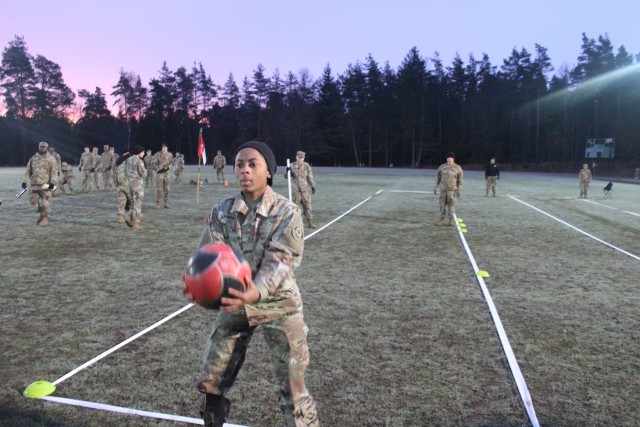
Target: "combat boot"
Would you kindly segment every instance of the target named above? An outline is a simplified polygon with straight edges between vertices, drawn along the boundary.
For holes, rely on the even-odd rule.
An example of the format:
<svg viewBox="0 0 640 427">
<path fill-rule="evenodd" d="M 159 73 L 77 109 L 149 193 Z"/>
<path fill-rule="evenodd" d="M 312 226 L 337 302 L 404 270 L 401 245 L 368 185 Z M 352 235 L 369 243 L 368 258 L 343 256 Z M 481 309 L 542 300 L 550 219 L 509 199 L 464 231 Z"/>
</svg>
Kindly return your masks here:
<svg viewBox="0 0 640 427">
<path fill-rule="evenodd" d="M 308 229 L 309 228 L 313 229 L 317 228 L 315 224 L 313 223 L 311 219 L 310 218 L 307 222 Z"/>
<path fill-rule="evenodd" d="M 48 217 L 46 216 L 41 216 L 37 223 L 37 225 L 41 226 L 45 226 L 48 225 Z"/>
<path fill-rule="evenodd" d="M 118 214 L 117 221 L 117 222 L 122 224 L 126 222 L 125 219 L 125 218 L 124 214 Z"/>
<path fill-rule="evenodd" d="M 229 414 L 231 404 L 230 400 L 223 396 L 210 394 L 205 394 L 203 401 L 201 412 L 204 422 L 205 427 L 223 427 Z"/>
<path fill-rule="evenodd" d="M 454 225 L 454 221 L 452 217 L 449 217 L 448 224 L 448 226 L 452 226 Z"/>
<path fill-rule="evenodd" d="M 155 209 L 156 207 L 156 209 L 160 209 L 160 201 L 158 201 L 160 200 L 156 201 Z"/>
<path fill-rule="evenodd" d="M 141 224 L 139 223 L 133 223 L 131 227 L 134 230 L 139 230 L 143 228 Z"/>
<path fill-rule="evenodd" d="M 164 204 L 164 208 L 167 209 L 171 207 L 170 203 L 167 200 Z"/>
<path fill-rule="evenodd" d="M 439 226 L 443 226 L 445 221 L 444 222 L 444 218 L 442 218 L 434 225 L 441 227 Z"/>
<path fill-rule="evenodd" d="M 132 227 L 133 225 L 133 220 L 131 216 L 127 216 L 126 218 L 125 216 L 125 223 L 128 225 L 126 226 Z"/>
</svg>

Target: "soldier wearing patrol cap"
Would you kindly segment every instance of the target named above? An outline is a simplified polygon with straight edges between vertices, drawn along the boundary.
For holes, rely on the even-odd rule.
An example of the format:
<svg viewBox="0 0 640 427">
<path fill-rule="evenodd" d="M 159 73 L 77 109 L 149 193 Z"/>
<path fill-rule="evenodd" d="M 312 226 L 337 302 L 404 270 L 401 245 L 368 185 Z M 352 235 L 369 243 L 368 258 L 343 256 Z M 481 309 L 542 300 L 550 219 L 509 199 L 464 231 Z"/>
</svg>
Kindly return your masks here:
<svg viewBox="0 0 640 427">
<path fill-rule="evenodd" d="M 38 152 L 30 158 L 22 180 L 22 188 L 26 190 L 29 179 L 31 185 L 29 198 L 30 202 L 40 214 L 37 224 L 43 226 L 48 224 L 48 218 L 50 214 L 50 206 L 49 201 L 57 185 L 58 169 L 56 160 L 48 153 L 48 142 L 40 142 Z"/>
<path fill-rule="evenodd" d="M 306 152 L 298 151 L 296 157 L 296 162 L 287 168 L 287 172 L 291 172 L 293 198 L 295 203 L 300 206 L 307 221 L 308 228 L 316 228 L 313 219 L 311 197 L 309 193 L 309 186 L 311 189 L 311 194 L 315 194 L 315 182 L 311 167 L 308 163 L 304 161 Z"/>
<path fill-rule="evenodd" d="M 458 197 L 459 198 L 463 183 L 463 172 L 461 167 L 455 163 L 455 153 L 449 152 L 445 163 L 440 166 L 437 171 L 437 179 L 434 191 L 435 195 L 439 186 L 440 190 L 440 196 L 439 200 L 440 210 L 440 218 L 436 225 L 440 226 L 444 225 L 445 219 L 448 209 L 448 226 L 454 226 L 455 205 Z"/>
</svg>

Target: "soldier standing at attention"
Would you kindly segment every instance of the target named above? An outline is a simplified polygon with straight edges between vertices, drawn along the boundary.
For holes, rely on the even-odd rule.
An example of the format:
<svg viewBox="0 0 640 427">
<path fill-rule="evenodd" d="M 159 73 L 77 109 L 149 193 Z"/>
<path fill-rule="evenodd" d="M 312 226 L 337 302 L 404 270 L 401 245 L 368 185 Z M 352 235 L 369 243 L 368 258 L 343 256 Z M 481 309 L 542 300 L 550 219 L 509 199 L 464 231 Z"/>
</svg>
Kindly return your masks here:
<svg viewBox="0 0 640 427">
<path fill-rule="evenodd" d="M 119 165 L 118 160 L 120 156 L 120 155 L 115 152 L 115 149 L 112 145 L 109 150 L 111 155 L 113 159 L 113 165 L 111 170 L 112 180 L 112 187 L 118 188 L 117 187 L 116 179 L 116 175 L 115 171 L 118 165 Z"/>
<path fill-rule="evenodd" d="M 175 178 L 175 183 L 177 184 L 181 183 L 182 176 L 184 169 L 184 155 L 182 154 L 176 154 L 174 170 Z"/>
<path fill-rule="evenodd" d="M 93 191 L 94 182 L 93 175 L 93 171 L 95 167 L 93 154 L 89 152 L 89 147 L 85 146 L 84 151 L 80 159 L 79 171 L 83 172 L 82 179 L 82 192 L 84 193 Z"/>
<path fill-rule="evenodd" d="M 61 170 L 62 172 L 62 176 L 58 183 L 58 191 L 65 194 L 69 194 L 74 195 L 74 187 L 75 177 L 73 172 L 73 168 L 66 162 L 62 162 Z M 67 184 L 69 188 L 69 193 L 67 193 L 64 187 L 65 184 Z"/>
<path fill-rule="evenodd" d="M 495 157 L 491 157 L 490 161 L 487 165 L 485 169 L 486 193 L 486 197 L 488 197 L 490 189 L 492 191 L 493 197 L 496 197 L 496 190 L 497 182 L 500 177 L 500 173 L 498 165 L 497 166 Z"/>
<path fill-rule="evenodd" d="M 212 242 L 222 242 L 229 245 L 238 253 L 244 254 L 252 272 L 252 280 L 248 280 L 246 292 L 229 290 L 230 297 L 222 298 L 220 310 L 215 320 L 204 351 L 204 371 L 197 383 L 197 390 L 204 395 L 202 414 L 205 427 L 222 427 L 228 416 L 231 402 L 225 395 L 233 385 L 244 361 L 247 348 L 256 327 L 261 326 L 271 354 L 281 409 L 284 414 L 284 425 L 288 427 L 319 427 L 315 403 L 305 384 L 304 374 L 309 362 L 309 351 L 307 343 L 307 327 L 304 321 L 301 297 L 294 273 L 301 261 L 304 247 L 302 218 L 298 207 L 272 190 L 271 185 L 276 169 L 275 157 L 270 148 L 262 142 L 251 141 L 241 145 L 236 152 L 234 170 L 241 192 L 215 205 L 209 215 L 201 237 L 200 247 Z"/>
<path fill-rule="evenodd" d="M 170 167 L 173 160 L 173 157 L 172 153 L 168 152 L 168 145 L 163 143 L 161 151 L 156 153 L 153 157 L 151 164 L 157 171 L 156 180 L 156 209 L 160 209 L 161 200 L 163 199 L 164 203 L 164 208 L 170 208 L 169 200 L 170 178 Z"/>
<path fill-rule="evenodd" d="M 313 219 L 311 197 L 309 193 L 309 186 L 311 189 L 311 194 L 315 194 L 315 183 L 311 167 L 308 163 L 304 161 L 305 157 L 305 153 L 298 150 L 296 157 L 296 162 L 291 165 L 287 170 L 291 173 L 291 177 L 293 185 L 292 189 L 294 201 L 297 205 L 301 207 L 303 214 L 307 221 L 307 226 L 312 229 L 316 228 Z"/>
<path fill-rule="evenodd" d="M 99 178 L 101 170 L 101 162 L 100 164 L 101 159 L 100 155 L 98 153 L 98 147 L 93 147 L 92 156 L 93 154 L 94 160 L 94 168 L 92 172 L 94 178 L 96 191 L 100 191 L 99 182 Z"/>
<path fill-rule="evenodd" d="M 434 195 L 440 186 L 440 196 L 439 200 L 440 212 L 440 219 L 436 224 L 438 227 L 444 225 L 446 215 L 448 210 L 448 226 L 454 226 L 455 204 L 460 195 L 463 184 L 463 172 L 461 167 L 455 163 L 455 153 L 449 152 L 445 163 L 440 166 L 437 171 L 437 180 L 434 189 Z"/>
<path fill-rule="evenodd" d="M 589 184 L 592 178 L 592 174 L 588 167 L 588 164 L 585 163 L 580 171 L 578 176 L 580 184 L 580 194 L 579 198 L 587 199 L 587 193 Z"/>
<path fill-rule="evenodd" d="M 226 164 L 226 157 L 221 154 L 221 150 L 218 150 L 216 155 L 213 160 L 213 167 L 214 167 L 216 171 L 216 175 L 218 182 L 224 183 L 225 180 L 224 175 L 224 168 Z"/>
<path fill-rule="evenodd" d="M 130 157 L 125 162 L 125 172 L 128 184 L 128 194 L 131 205 L 131 215 L 125 219 L 126 223 L 135 230 L 143 228 L 140 224 L 142 217 L 142 202 L 144 198 L 144 179 L 147 174 L 142 158 L 145 156 L 145 148 L 137 144 L 134 148 Z"/>
<path fill-rule="evenodd" d="M 130 154 L 126 149 L 118 159 L 117 163 L 115 177 L 116 175 L 116 191 L 118 204 L 117 213 L 117 223 L 126 223 L 125 215 L 129 193 L 128 184 L 125 167 L 126 167 L 125 162 L 130 155 Z M 129 211 L 131 207 L 129 201 Z"/>
<path fill-rule="evenodd" d="M 151 166 L 152 156 L 152 151 L 147 149 L 144 161 L 144 165 L 147 170 L 147 176 L 145 182 L 145 187 L 152 187 L 155 183 L 155 177 L 156 173 L 155 169 Z"/>
<path fill-rule="evenodd" d="M 115 160 L 112 154 L 108 145 L 104 145 L 102 154 L 100 158 L 100 167 L 102 171 L 103 181 L 103 191 L 109 191 L 113 189 L 113 173 L 112 169 L 115 164 Z"/>
<path fill-rule="evenodd" d="M 43 226 L 48 225 L 48 218 L 50 214 L 50 205 L 49 201 L 57 184 L 58 167 L 56 161 L 48 152 L 48 142 L 40 142 L 38 152 L 29 159 L 22 181 L 22 188 L 27 189 L 27 181 L 31 181 L 29 197 L 30 202 L 40 214 L 37 224 Z"/>
</svg>

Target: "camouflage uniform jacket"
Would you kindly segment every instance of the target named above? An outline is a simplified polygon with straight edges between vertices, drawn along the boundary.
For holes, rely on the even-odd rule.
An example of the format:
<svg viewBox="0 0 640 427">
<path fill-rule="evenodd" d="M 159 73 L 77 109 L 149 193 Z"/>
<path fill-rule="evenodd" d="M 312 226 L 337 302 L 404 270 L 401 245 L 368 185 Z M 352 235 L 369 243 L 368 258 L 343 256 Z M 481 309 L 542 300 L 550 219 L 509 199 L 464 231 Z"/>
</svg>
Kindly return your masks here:
<svg viewBox="0 0 640 427">
<path fill-rule="evenodd" d="M 101 156 L 96 153 L 92 153 L 92 155 L 94 158 L 94 168 L 98 171 L 102 170 L 101 167 Z"/>
<path fill-rule="evenodd" d="M 120 188 L 124 190 L 128 189 L 127 188 L 127 184 L 126 167 L 126 161 L 123 161 L 116 169 L 116 185 Z"/>
<path fill-rule="evenodd" d="M 108 152 L 104 152 L 100 157 L 101 170 L 106 172 L 115 166 L 115 157 L 113 153 Z"/>
<path fill-rule="evenodd" d="M 144 179 L 147 175 L 147 172 L 144 166 L 142 159 L 137 155 L 133 155 L 127 159 L 124 163 L 125 167 L 125 172 L 127 179 L 128 183 L 131 188 L 144 188 Z"/>
<path fill-rule="evenodd" d="M 95 160 L 95 159 L 92 153 L 88 152 L 89 153 L 83 153 L 80 159 L 80 166 L 83 170 L 87 170 L 88 171 L 91 169 L 96 167 Z"/>
<path fill-rule="evenodd" d="M 315 182 L 312 171 L 311 166 L 306 162 L 302 162 L 302 164 L 297 164 L 299 163 L 295 162 L 290 165 L 290 170 L 293 184 L 297 187 L 297 190 L 303 192 L 308 191 L 308 186 L 315 187 Z"/>
<path fill-rule="evenodd" d="M 437 179 L 436 186 L 440 186 L 441 191 L 451 191 L 462 190 L 463 182 L 463 172 L 461 167 L 455 163 L 451 165 L 445 163 L 440 166 L 437 171 Z"/>
<path fill-rule="evenodd" d="M 184 169 L 184 158 L 180 156 L 181 157 L 177 157 L 175 161 L 175 170 L 179 171 L 183 171 Z"/>
<path fill-rule="evenodd" d="M 578 176 L 580 181 L 580 182 L 584 182 L 588 183 L 590 182 L 592 178 L 592 174 L 590 170 L 588 169 L 581 169 Z"/>
<path fill-rule="evenodd" d="M 164 153 L 161 151 L 153 155 L 151 163 L 156 170 L 165 169 L 168 171 L 171 165 L 173 160 L 173 156 L 171 152 Z"/>
<path fill-rule="evenodd" d="M 143 158 L 144 165 L 147 170 L 155 170 L 155 167 L 151 164 L 152 160 L 152 156 L 150 155 L 145 155 L 144 160 Z"/>
<path fill-rule="evenodd" d="M 214 168 L 221 169 L 219 168 L 224 168 L 226 164 L 226 160 L 225 156 L 221 155 L 217 155 L 214 157 L 213 164 Z"/>
<path fill-rule="evenodd" d="M 39 153 L 37 153 L 29 159 L 25 172 L 21 181 L 26 183 L 29 179 L 32 186 L 36 185 L 39 186 L 49 183 L 57 184 L 58 169 L 56 160 L 51 155 L 47 153 L 43 155 Z"/>
<path fill-rule="evenodd" d="M 249 325 L 255 326 L 273 321 L 302 311 L 302 301 L 293 270 L 301 263 L 304 244 L 304 236 L 302 218 L 297 206 L 268 187 L 255 211 L 251 211 L 245 203 L 241 193 L 225 200 L 213 207 L 202 235 L 200 246 L 213 242 L 221 241 L 231 246 L 237 253 L 241 253 L 251 266 L 253 280 L 260 293 L 260 302 L 244 306 Z"/>
<path fill-rule="evenodd" d="M 61 169 L 62 174 L 63 172 L 64 179 L 66 179 L 68 181 L 74 179 L 75 179 L 73 171 L 73 167 L 67 164 L 66 166 L 62 166 Z"/>
</svg>

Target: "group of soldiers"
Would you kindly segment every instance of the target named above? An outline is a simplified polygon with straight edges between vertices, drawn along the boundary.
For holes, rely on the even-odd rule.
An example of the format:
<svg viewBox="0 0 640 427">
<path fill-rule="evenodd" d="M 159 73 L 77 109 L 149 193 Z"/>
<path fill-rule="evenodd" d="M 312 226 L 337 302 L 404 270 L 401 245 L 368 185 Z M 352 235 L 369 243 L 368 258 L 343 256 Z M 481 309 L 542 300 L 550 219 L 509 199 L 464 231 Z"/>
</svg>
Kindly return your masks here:
<svg viewBox="0 0 640 427">
<path fill-rule="evenodd" d="M 176 183 L 181 183 L 184 166 L 184 156 L 178 153 L 174 156 L 168 150 L 168 146 L 164 143 L 160 151 L 154 154 L 138 145 L 130 152 L 125 150 L 121 155 L 115 153 L 114 147 L 104 146 L 100 156 L 97 148 L 84 147 L 77 170 L 82 173 L 82 193 L 89 193 L 96 191 L 116 191 L 118 203 L 117 218 L 118 223 L 126 223 L 134 229 L 141 229 L 142 207 L 145 187 L 156 186 L 156 209 L 171 207 L 169 199 L 170 185 L 170 170 L 173 166 Z M 31 184 L 30 201 L 40 214 L 37 225 L 47 225 L 50 212 L 50 197 L 61 194 L 75 194 L 75 183 L 74 168 L 61 159 L 60 155 L 46 142 L 40 142 L 38 152 L 29 161 L 22 182 L 22 187 L 26 190 L 28 180 Z M 299 150 L 296 155 L 296 161 L 287 168 L 284 178 L 291 179 L 294 202 L 299 206 L 309 228 L 316 228 L 313 218 L 311 195 L 315 193 L 315 182 L 311 166 L 305 160 L 305 153 Z M 224 173 L 226 159 L 219 149 L 213 163 L 218 182 L 226 184 Z"/>
<path fill-rule="evenodd" d="M 147 150 L 148 160 L 142 161 L 145 156 L 145 150 L 140 146 L 136 146 L 131 154 L 125 150 L 121 156 L 116 153 L 114 147 L 104 146 L 103 153 L 99 156 L 97 147 L 90 151 L 89 147 L 85 147 L 80 159 L 78 169 L 82 174 L 82 193 L 89 193 L 95 191 L 112 191 L 116 188 L 118 203 L 118 222 L 126 223 L 135 229 L 139 229 L 142 216 L 141 209 L 145 183 L 150 186 L 155 182 L 157 190 L 156 207 L 170 208 L 169 196 L 170 184 L 170 170 L 173 166 L 176 183 L 180 183 L 184 169 L 184 156 L 178 153 L 174 156 L 168 150 L 167 144 L 163 144 L 161 151 L 151 155 L 151 150 Z M 46 142 L 40 142 L 38 152 L 30 158 L 22 180 L 22 188 L 27 191 L 27 182 L 30 182 L 29 200 L 40 214 L 37 225 L 47 225 L 51 211 L 50 200 L 53 196 L 64 194 L 75 194 L 75 180 L 74 169 Z M 129 219 L 125 218 L 125 210 L 130 212 Z M 150 174 L 152 179 L 145 181 Z M 102 176 L 102 187 L 100 183 L 100 176 Z M 144 163 L 148 164 L 148 172 Z M 141 162 L 134 161 L 137 157 Z M 135 152 L 142 148 L 142 152 Z"/>
</svg>

